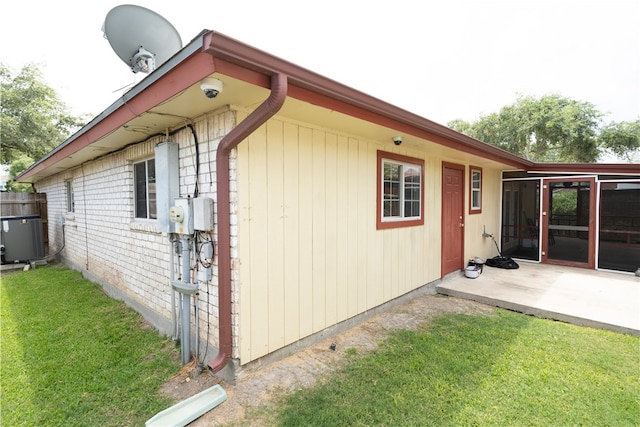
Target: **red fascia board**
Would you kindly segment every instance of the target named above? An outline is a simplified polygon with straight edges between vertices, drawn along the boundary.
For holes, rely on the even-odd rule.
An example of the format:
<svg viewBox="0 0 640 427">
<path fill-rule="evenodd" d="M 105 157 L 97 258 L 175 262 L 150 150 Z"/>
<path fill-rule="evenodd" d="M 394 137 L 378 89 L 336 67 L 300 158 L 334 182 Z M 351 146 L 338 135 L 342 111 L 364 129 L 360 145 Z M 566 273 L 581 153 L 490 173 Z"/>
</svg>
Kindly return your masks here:
<svg viewBox="0 0 640 427">
<path fill-rule="evenodd" d="M 406 111 L 313 72 L 259 50 L 227 36 L 213 31 L 204 36 L 202 49 L 217 58 L 266 75 L 282 73 L 288 76 L 289 86 L 288 96 L 390 128 L 418 137 L 426 139 L 448 147 L 480 156 L 519 168 L 531 167 L 533 163 L 505 151 L 473 139 L 446 127 Z"/>
<path fill-rule="evenodd" d="M 292 86 L 289 91 L 289 96 L 302 100 L 367 121 L 396 130 L 400 132 L 431 141 L 450 148 L 479 156 L 515 167 L 522 168 L 528 167 L 533 164 L 512 154 L 468 137 L 407 112 L 397 111 L 387 111 L 383 108 L 363 108 L 364 102 L 350 103 L 299 87 Z M 372 107 L 375 105 L 365 104 Z"/>
<path fill-rule="evenodd" d="M 597 173 L 604 174 L 632 174 L 640 175 L 640 164 L 618 164 L 596 163 L 537 163 L 530 167 L 526 170 L 533 173 L 538 172 L 570 173 L 574 174 L 578 173 L 591 174 Z"/>
<path fill-rule="evenodd" d="M 198 53 L 169 71 L 163 76 L 154 82 L 147 88 L 128 100 L 126 93 L 122 98 L 122 105 L 73 141 L 56 152 L 29 171 L 21 178 L 28 178 L 64 159 L 89 146 L 101 138 L 120 128 L 134 118 L 143 114 L 189 87 L 196 82 L 216 71 L 214 62 L 209 55 Z"/>
</svg>

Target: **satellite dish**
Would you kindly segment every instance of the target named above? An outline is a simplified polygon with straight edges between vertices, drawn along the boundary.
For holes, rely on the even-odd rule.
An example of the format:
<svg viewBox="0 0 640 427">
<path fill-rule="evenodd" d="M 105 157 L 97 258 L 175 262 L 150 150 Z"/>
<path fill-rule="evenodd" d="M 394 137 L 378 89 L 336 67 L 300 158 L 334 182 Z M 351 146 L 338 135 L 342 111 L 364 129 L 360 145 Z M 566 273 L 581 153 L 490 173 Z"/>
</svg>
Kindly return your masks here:
<svg viewBox="0 0 640 427">
<path fill-rule="evenodd" d="M 105 19 L 102 29 L 104 36 L 118 56 L 129 66 L 134 73 L 140 72 L 149 73 L 166 61 L 182 47 L 181 39 L 176 29 L 160 15 L 146 8 L 134 5 L 120 5 L 110 10 Z"/>
</svg>

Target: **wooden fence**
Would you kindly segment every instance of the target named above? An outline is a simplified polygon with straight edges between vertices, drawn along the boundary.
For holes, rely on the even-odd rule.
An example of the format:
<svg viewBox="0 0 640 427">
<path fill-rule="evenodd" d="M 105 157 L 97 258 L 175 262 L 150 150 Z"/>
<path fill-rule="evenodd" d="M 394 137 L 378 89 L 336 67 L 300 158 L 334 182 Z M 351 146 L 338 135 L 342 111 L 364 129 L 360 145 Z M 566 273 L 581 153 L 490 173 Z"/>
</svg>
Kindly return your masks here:
<svg viewBox="0 0 640 427">
<path fill-rule="evenodd" d="M 22 216 L 37 215 L 41 217 L 42 221 L 44 245 L 48 248 L 48 226 L 47 203 L 46 193 L 32 193 L 10 192 L 2 192 L 0 195 L 0 216 L 5 217 Z"/>
</svg>

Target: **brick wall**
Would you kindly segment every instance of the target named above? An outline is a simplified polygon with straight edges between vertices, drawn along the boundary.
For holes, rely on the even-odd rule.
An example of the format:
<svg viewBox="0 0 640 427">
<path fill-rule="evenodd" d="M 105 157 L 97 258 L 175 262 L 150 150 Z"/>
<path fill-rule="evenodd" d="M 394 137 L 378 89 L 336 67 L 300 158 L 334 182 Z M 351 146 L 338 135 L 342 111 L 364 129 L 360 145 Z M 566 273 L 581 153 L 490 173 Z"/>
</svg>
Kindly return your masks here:
<svg viewBox="0 0 640 427">
<path fill-rule="evenodd" d="M 75 168 L 37 182 L 38 191 L 47 193 L 48 200 L 50 253 L 54 253 L 62 247 L 63 223 L 65 236 L 64 248 L 60 255 L 62 261 L 103 285 L 108 294 L 123 300 L 143 314 L 148 321 L 164 333 L 174 333 L 171 322 L 170 251 L 170 235 L 159 233 L 153 220 L 134 219 L 134 163 L 153 157 L 155 144 L 166 141 L 166 137 L 155 137 L 147 141 L 130 146 L 118 152 L 102 156 Z M 193 196 L 197 181 L 200 196 L 216 199 L 215 153 L 219 142 L 235 125 L 235 112 L 225 108 L 199 120 L 194 124 L 199 150 L 199 172 L 197 177 L 195 140 L 192 131 L 187 127 L 172 134 L 168 139 L 179 144 L 180 197 Z M 211 279 L 204 282 L 202 273 L 195 276 L 199 278 L 199 331 L 202 344 L 210 343 L 208 349 L 200 345 L 201 356 L 207 349 L 207 359 L 213 358 L 217 352 L 211 349 L 218 346 L 217 291 L 217 260 L 214 260 Z M 75 212 L 67 212 L 65 181 L 73 181 Z M 237 286 L 232 283 L 234 305 L 233 312 L 237 314 Z M 176 280 L 181 274 L 177 263 L 174 268 Z M 237 341 L 237 320 L 233 328 L 233 338 Z M 237 237 L 232 243 L 237 246 Z"/>
</svg>

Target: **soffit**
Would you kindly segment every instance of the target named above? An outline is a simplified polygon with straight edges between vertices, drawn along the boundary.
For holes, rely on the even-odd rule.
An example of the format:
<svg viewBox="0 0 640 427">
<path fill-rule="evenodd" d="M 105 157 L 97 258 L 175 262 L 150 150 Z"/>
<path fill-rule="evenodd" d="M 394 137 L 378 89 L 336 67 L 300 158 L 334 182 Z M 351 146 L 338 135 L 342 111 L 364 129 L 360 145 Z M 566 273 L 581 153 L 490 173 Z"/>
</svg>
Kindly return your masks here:
<svg viewBox="0 0 640 427">
<path fill-rule="evenodd" d="M 215 98 L 211 99 L 204 96 L 198 82 L 169 99 L 145 112 L 139 113 L 134 111 L 135 117 L 108 134 L 92 142 L 85 147 L 59 160 L 52 166 L 42 170 L 30 177 L 29 181 L 34 182 L 51 175 L 77 166 L 135 143 L 144 141 L 155 135 L 166 133 L 194 122 L 204 115 L 228 105 L 236 106 L 249 111 L 258 107 L 269 95 L 269 90 L 219 73 L 214 73 L 209 76 L 217 78 L 224 83 L 224 90 Z M 277 115 L 315 125 L 321 124 L 323 128 L 337 131 L 375 141 L 391 142 L 390 148 L 393 148 L 392 138 L 401 133 L 404 139 L 403 146 L 429 151 L 432 155 L 481 165 L 488 163 L 473 155 L 455 150 L 406 133 L 350 116 L 346 114 L 289 97 Z M 126 101 L 121 108 L 130 108 Z M 494 166 L 499 163 L 489 161 Z"/>
</svg>

